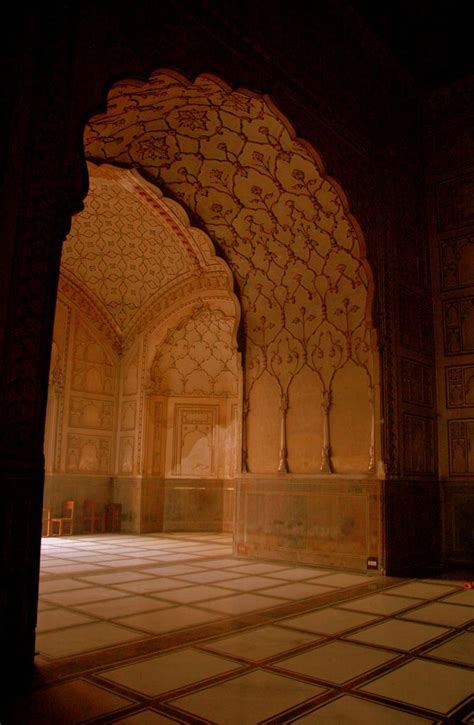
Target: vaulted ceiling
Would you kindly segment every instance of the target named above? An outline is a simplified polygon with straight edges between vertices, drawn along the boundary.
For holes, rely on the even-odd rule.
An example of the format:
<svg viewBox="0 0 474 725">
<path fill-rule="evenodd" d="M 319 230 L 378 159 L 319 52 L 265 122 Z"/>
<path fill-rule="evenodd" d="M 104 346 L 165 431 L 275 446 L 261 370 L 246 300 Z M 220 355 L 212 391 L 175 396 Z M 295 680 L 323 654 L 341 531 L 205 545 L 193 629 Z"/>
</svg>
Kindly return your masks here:
<svg viewBox="0 0 474 725">
<path fill-rule="evenodd" d="M 138 173 L 105 165 L 99 166 L 88 163 L 90 189 L 84 203 L 84 210 L 73 219 L 72 228 L 63 246 L 60 289 L 69 296 L 83 295 L 81 307 L 88 306 L 107 323 L 119 341 L 140 330 L 162 307 L 176 303 L 183 294 L 193 288 L 232 290 L 232 277 L 224 262 L 216 257 L 211 241 L 202 231 L 190 227 L 187 215 L 177 203 L 163 197 L 159 189 L 145 181 Z"/>
</svg>

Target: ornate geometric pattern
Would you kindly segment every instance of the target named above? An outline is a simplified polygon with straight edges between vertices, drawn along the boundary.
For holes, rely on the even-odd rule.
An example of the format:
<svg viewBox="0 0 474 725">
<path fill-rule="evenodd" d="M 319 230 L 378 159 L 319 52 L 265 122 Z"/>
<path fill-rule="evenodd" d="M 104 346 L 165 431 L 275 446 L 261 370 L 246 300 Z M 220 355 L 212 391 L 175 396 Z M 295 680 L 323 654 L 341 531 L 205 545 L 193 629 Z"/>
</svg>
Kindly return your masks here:
<svg viewBox="0 0 474 725">
<path fill-rule="evenodd" d="M 134 312 L 144 305 L 147 299 L 172 280 L 188 271 L 188 262 L 185 250 L 179 248 L 169 236 L 165 227 L 157 225 L 153 215 L 119 183 L 111 180 L 105 181 L 91 174 L 90 191 L 86 198 L 84 211 L 73 219 L 72 229 L 63 248 L 62 264 L 90 289 L 109 310 L 122 329 Z"/>
<path fill-rule="evenodd" d="M 446 367 L 446 405 L 450 408 L 474 406 L 474 365 L 464 365 L 466 366 Z"/>
<path fill-rule="evenodd" d="M 236 350 L 233 340 L 233 333 L 235 318 L 227 316 L 221 309 L 213 309 L 208 305 L 198 306 L 173 329 L 158 348 L 151 370 L 151 378 L 154 391 L 166 395 L 180 395 L 234 397 L 237 395 L 237 383 L 238 379 Z"/>
<path fill-rule="evenodd" d="M 369 272 L 355 227 L 337 188 L 325 178 L 313 151 L 303 142 L 296 139 L 292 130 L 266 98 L 229 90 L 221 81 L 202 75 L 192 84 L 170 72 L 156 72 L 147 83 L 122 81 L 111 89 L 107 114 L 93 118 L 84 134 L 87 157 L 137 166 L 169 190 L 203 220 L 208 232 L 224 252 L 239 284 L 247 343 L 246 394 L 265 369 L 275 376 L 284 395 L 293 377 L 305 363 L 320 375 L 324 391 L 329 389 L 334 372 L 350 358 L 371 372 Z"/>
<path fill-rule="evenodd" d="M 73 219 L 71 231 L 64 244 L 62 255 L 63 285 L 66 292 L 78 295 L 85 291 L 89 300 L 80 299 L 80 306 L 96 307 L 93 316 L 107 333 L 112 336 L 103 323 L 106 319 L 119 339 L 123 339 L 132 329 L 146 322 L 148 309 L 156 307 L 162 297 L 178 286 L 208 276 L 211 286 L 230 288 L 230 275 L 222 261 L 216 258 L 209 240 L 203 232 L 191 228 L 185 213 L 175 202 L 164 199 L 160 191 L 150 185 L 136 173 L 107 166 L 98 167 L 89 163 L 90 189 L 84 203 L 84 211 Z"/>
<path fill-rule="evenodd" d="M 449 457 L 450 475 L 461 475 L 470 476 L 474 475 L 474 419 L 448 420 Z"/>
</svg>

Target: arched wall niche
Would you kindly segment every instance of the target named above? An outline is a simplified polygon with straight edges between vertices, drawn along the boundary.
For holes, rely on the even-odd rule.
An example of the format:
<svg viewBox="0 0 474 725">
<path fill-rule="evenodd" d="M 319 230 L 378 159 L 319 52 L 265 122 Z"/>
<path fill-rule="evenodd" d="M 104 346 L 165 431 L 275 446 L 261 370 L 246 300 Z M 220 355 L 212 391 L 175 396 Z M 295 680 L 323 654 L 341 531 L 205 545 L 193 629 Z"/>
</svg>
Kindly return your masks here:
<svg viewBox="0 0 474 725">
<path fill-rule="evenodd" d="M 191 226 L 185 210 L 135 171 L 89 163 L 90 189 L 82 213 L 75 217 L 63 250 L 52 355 L 45 446 L 47 470 L 45 505 L 59 511 L 63 500 L 73 498 L 79 505 L 89 497 L 100 505 L 114 500 L 123 504 L 123 529 L 136 532 L 178 528 L 221 528 L 232 519 L 233 496 L 223 482 L 236 474 L 241 421 L 241 366 L 237 343 L 240 308 L 229 267 L 216 256 L 210 238 L 202 231 Z M 174 369 L 180 373 L 180 386 L 167 386 L 163 369 L 152 368 L 160 345 L 174 361 Z M 213 502 L 207 512 L 198 502 L 202 487 L 184 485 L 188 477 L 205 479 L 206 498 Z M 193 417 L 206 419 L 194 428 L 211 447 L 189 445 Z M 186 512 L 186 520 L 174 518 L 175 511 Z"/>
</svg>

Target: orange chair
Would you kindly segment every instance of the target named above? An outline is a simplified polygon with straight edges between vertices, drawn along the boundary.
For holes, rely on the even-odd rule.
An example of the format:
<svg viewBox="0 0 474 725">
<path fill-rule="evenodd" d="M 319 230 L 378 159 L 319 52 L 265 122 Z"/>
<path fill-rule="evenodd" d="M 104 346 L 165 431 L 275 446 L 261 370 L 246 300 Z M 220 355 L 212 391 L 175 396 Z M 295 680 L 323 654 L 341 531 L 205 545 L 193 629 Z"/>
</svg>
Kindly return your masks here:
<svg viewBox="0 0 474 725">
<path fill-rule="evenodd" d="M 96 505 L 95 501 L 89 500 L 85 500 L 83 508 L 82 527 L 82 532 L 87 533 L 94 534 L 100 527 L 99 523 L 102 519 L 102 516 L 99 516 L 96 511 Z"/>
<path fill-rule="evenodd" d="M 121 528 L 121 521 L 122 505 L 118 503 L 112 503 L 106 505 L 103 515 L 103 531 L 110 532 L 120 532 Z"/>
<path fill-rule="evenodd" d="M 51 530 L 51 509 L 49 508 L 43 507 L 42 512 L 42 537 L 49 537 Z"/>
<path fill-rule="evenodd" d="M 74 513 L 75 501 L 66 501 L 63 505 L 61 517 L 55 517 L 51 519 L 50 535 L 53 536 L 73 535 L 74 527 Z M 54 531 L 57 527 L 57 533 Z"/>
</svg>

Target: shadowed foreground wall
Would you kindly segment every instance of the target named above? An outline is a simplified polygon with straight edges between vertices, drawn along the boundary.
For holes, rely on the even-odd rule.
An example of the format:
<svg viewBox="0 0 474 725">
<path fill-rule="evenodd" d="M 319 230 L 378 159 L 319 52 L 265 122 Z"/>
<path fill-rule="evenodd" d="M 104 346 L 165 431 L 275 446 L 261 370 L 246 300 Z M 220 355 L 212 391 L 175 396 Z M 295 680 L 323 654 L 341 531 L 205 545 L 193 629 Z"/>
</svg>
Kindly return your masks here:
<svg viewBox="0 0 474 725">
<path fill-rule="evenodd" d="M 413 85 L 351 11 L 338 2 L 320 3 L 310 12 L 301 5 L 282 6 L 277 13 L 264 2 L 255 6 L 209 1 L 204 6 L 175 1 L 163 15 L 161 5 L 134 6 L 133 13 L 110 12 L 109 3 L 18 9 L 2 48 L 8 64 L 2 78 L 4 98 L 1 113 L 2 192 L 0 290 L 0 431 L 3 484 L 0 528 L 2 648 L 10 654 L 9 674 L 16 676 L 33 662 L 43 477 L 43 439 L 54 315 L 61 246 L 69 230 L 71 215 L 79 211 L 87 190 L 87 177 L 81 139 L 85 120 L 105 111 L 106 90 L 119 78 L 146 78 L 154 68 L 174 68 L 194 79 L 206 69 L 233 86 L 267 94 L 296 129 L 299 137 L 308 140 L 324 158 L 327 173 L 341 184 L 364 234 L 377 292 L 374 316 L 380 355 L 383 458 L 386 468 L 383 522 L 389 572 L 437 562 L 440 545 L 436 447 L 432 444 L 436 413 L 433 380 L 431 296 L 425 228 L 419 211 L 424 208 L 418 97 Z M 406 368 L 414 363 L 416 380 L 427 378 L 423 385 L 404 386 Z M 288 434 L 290 442 L 296 428 L 288 409 Z M 420 441 L 429 453 L 420 455 Z M 293 390 L 295 400 L 299 395 L 296 380 Z"/>
</svg>

